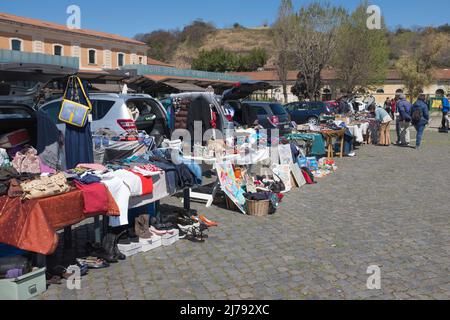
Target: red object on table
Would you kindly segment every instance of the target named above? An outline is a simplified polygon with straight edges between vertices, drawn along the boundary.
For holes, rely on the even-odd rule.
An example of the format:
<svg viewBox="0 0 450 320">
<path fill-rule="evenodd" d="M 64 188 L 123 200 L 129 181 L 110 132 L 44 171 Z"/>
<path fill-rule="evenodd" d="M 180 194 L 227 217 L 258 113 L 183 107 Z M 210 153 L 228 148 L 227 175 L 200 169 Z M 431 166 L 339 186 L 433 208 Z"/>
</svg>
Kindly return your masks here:
<svg viewBox="0 0 450 320">
<path fill-rule="evenodd" d="M 108 208 L 106 212 L 100 212 L 93 214 L 84 214 L 84 208 L 83 191 L 78 190 L 56 196 L 45 198 L 26 201 L 22 202 L 20 198 L 0 197 L 0 242 L 24 250 L 46 255 L 53 254 L 58 245 L 58 238 L 57 231 L 69 226 L 79 223 L 88 218 L 100 215 L 119 216 L 120 214 L 118 207 L 110 192 L 106 189 L 108 201 Z"/>
</svg>

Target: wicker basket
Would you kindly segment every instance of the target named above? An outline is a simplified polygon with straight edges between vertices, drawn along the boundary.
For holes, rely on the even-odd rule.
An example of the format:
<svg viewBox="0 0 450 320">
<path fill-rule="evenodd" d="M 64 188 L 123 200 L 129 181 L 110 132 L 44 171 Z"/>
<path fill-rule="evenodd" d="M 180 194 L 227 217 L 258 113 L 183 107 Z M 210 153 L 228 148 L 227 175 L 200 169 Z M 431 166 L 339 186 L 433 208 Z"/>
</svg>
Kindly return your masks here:
<svg viewBox="0 0 450 320">
<path fill-rule="evenodd" d="M 270 204 L 270 200 L 248 200 L 246 201 L 247 205 L 247 214 L 253 216 L 266 216 L 269 214 Z"/>
</svg>

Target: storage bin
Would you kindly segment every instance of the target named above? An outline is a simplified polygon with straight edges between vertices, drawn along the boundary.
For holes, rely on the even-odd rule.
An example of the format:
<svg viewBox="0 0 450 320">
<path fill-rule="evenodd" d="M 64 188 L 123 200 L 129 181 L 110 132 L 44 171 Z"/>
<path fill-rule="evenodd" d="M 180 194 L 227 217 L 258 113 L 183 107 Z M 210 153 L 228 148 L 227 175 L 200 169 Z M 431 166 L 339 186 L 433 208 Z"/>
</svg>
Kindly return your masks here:
<svg viewBox="0 0 450 320">
<path fill-rule="evenodd" d="M 15 279 L 8 279 L 0 280 L 0 300 L 28 300 L 33 298 L 45 292 L 47 288 L 46 287 L 46 268 L 42 268 L 32 272 L 24 275 Z"/>
</svg>

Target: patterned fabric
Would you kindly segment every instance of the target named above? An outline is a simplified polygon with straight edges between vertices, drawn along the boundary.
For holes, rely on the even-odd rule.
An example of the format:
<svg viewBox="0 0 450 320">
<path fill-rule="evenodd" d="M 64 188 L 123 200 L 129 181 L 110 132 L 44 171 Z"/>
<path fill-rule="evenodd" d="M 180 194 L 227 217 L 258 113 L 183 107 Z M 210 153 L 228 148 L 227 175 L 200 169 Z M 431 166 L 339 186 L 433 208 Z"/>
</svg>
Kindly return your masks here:
<svg viewBox="0 0 450 320">
<path fill-rule="evenodd" d="M 12 162 L 13 166 L 20 174 L 25 173 L 40 174 L 40 160 L 35 149 L 31 147 L 23 150 L 17 153 Z"/>
</svg>

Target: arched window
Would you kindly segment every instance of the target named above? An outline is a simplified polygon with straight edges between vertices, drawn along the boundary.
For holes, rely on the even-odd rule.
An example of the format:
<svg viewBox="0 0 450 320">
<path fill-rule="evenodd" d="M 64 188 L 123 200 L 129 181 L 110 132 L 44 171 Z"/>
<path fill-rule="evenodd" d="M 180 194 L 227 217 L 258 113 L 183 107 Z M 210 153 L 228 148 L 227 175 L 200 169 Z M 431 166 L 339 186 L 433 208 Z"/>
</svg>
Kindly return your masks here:
<svg viewBox="0 0 450 320">
<path fill-rule="evenodd" d="M 124 66 L 125 62 L 125 54 L 123 53 L 118 53 L 118 66 L 120 67 Z"/>
<path fill-rule="evenodd" d="M 435 94 L 438 95 L 445 95 L 445 91 L 443 89 L 439 89 L 437 90 L 436 90 Z"/>
<path fill-rule="evenodd" d="M 397 88 L 396 93 L 404 93 L 403 90 L 404 89 L 398 89 Z"/>
<path fill-rule="evenodd" d="M 62 56 L 63 54 L 63 46 L 58 44 L 55 44 L 53 47 L 54 55 L 57 56 Z"/>
<path fill-rule="evenodd" d="M 15 39 L 11 39 L 11 50 L 16 51 L 23 51 L 23 43 L 21 39 L 13 38 Z"/>
<path fill-rule="evenodd" d="M 88 52 L 88 63 L 91 64 L 97 64 L 97 51 L 94 49 L 89 49 Z"/>
<path fill-rule="evenodd" d="M 380 89 L 377 89 L 376 93 L 380 94 L 384 94 L 385 92 L 383 88 L 378 88 Z"/>
</svg>

